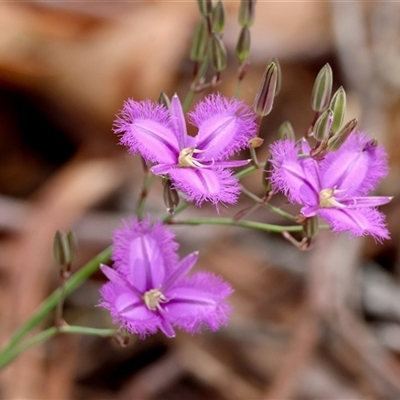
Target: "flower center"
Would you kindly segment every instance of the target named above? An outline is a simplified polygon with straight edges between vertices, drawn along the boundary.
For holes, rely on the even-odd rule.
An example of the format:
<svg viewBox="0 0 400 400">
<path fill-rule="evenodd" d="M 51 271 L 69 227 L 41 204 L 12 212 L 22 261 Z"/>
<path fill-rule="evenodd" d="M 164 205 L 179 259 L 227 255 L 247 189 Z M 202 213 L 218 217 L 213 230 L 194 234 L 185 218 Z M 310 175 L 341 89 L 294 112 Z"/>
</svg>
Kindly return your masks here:
<svg viewBox="0 0 400 400">
<path fill-rule="evenodd" d="M 194 154 L 204 152 L 201 150 L 199 150 L 193 147 L 189 148 L 185 148 L 180 151 L 178 158 L 178 162 L 179 166 L 184 167 L 196 167 L 198 168 L 207 167 L 194 158 Z"/>
<path fill-rule="evenodd" d="M 334 207 L 342 208 L 345 207 L 345 206 L 335 199 L 334 196 L 337 193 L 341 192 L 343 190 L 339 190 L 332 188 L 330 189 L 322 189 L 319 194 L 319 205 L 321 208 Z"/>
<path fill-rule="evenodd" d="M 142 298 L 147 307 L 154 312 L 157 308 L 159 311 L 162 311 L 160 304 L 165 303 L 169 301 L 159 289 L 152 289 L 146 292 L 145 292 Z"/>
</svg>

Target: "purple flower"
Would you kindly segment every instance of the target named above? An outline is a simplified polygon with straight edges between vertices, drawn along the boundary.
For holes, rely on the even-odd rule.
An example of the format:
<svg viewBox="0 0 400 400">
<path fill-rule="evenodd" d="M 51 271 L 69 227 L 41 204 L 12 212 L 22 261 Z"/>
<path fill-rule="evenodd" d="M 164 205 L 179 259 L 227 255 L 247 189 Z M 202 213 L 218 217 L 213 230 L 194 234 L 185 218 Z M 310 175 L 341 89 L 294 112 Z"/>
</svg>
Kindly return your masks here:
<svg viewBox="0 0 400 400">
<path fill-rule="evenodd" d="M 188 195 L 188 201 L 195 201 L 199 205 L 204 201 L 210 201 L 216 205 L 220 202 L 235 204 L 240 191 L 237 180 L 232 174 L 231 168 L 247 164 L 249 160 L 233 161 L 226 160 L 233 154 L 248 146 L 249 139 L 255 135 L 257 127 L 255 121 L 256 114 L 239 100 L 225 98 L 220 95 L 210 95 L 204 100 L 198 103 L 193 112 L 189 113 L 190 122 L 198 128 L 198 134 L 194 137 L 188 135 L 183 110 L 179 99 L 176 94 L 172 99 L 170 109 L 149 100 L 137 102 L 130 99 L 125 102 L 121 113 L 115 123 L 115 133 L 121 134 L 120 143 L 126 146 L 131 154 L 140 153 L 145 160 L 156 164 L 150 170 L 157 175 L 169 175 L 176 189 L 180 190 Z"/>
<path fill-rule="evenodd" d="M 122 328 L 143 338 L 148 334 L 153 334 L 159 329 L 169 337 L 175 337 L 174 326 L 192 333 L 199 332 L 204 323 L 214 332 L 222 325 L 226 325 L 230 308 L 225 302 L 225 298 L 233 292 L 232 288 L 220 278 L 209 272 L 198 272 L 186 276 L 198 259 L 198 252 L 191 253 L 180 261 L 177 254 L 178 245 L 174 240 L 174 234 L 159 222 L 152 227 L 149 220 L 139 222 L 135 219 L 115 232 L 113 243 L 114 247 L 113 252 L 114 269 L 101 264 L 101 271 L 111 280 L 100 289 L 102 299 L 99 305 L 109 310 L 114 322 L 119 322 Z"/>
<path fill-rule="evenodd" d="M 318 161 L 306 156 L 310 154 L 310 147 L 307 141 L 303 140 L 301 144 L 302 154 L 299 155 L 300 147 L 290 140 L 278 141 L 271 145 L 271 149 L 273 169 L 271 180 L 276 191 L 283 191 L 291 202 L 303 205 L 301 212 L 306 217 L 318 215 L 325 219 L 335 232 L 347 230 L 354 236 L 372 235 L 377 241 L 389 237 L 389 233 L 384 222 L 384 215 L 376 210 L 377 206 L 388 203 L 393 197 L 379 196 L 367 196 L 368 192 L 375 189 L 379 181 L 388 174 L 387 156 L 383 148 L 379 146 L 362 132 L 352 133 L 338 151 L 328 153 L 324 160 Z"/>
</svg>

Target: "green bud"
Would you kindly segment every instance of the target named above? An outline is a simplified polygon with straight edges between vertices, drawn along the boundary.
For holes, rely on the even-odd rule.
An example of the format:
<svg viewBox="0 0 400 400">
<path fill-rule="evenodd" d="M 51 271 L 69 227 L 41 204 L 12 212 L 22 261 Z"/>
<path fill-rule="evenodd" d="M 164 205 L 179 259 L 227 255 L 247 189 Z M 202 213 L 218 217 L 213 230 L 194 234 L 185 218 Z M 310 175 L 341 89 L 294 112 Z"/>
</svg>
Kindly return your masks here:
<svg viewBox="0 0 400 400">
<path fill-rule="evenodd" d="M 319 230 L 319 220 L 317 216 L 313 216 L 313 217 L 307 219 L 304 224 L 303 227 L 303 233 L 306 238 L 310 239 L 314 238 L 317 234 Z"/>
<path fill-rule="evenodd" d="M 352 132 L 354 131 L 356 127 L 358 122 L 357 119 L 353 119 L 347 123 L 341 130 L 331 137 L 328 141 L 328 146 L 329 150 L 333 151 L 337 151 L 347 139 Z"/>
<path fill-rule="evenodd" d="M 262 78 L 262 82 L 254 102 L 254 110 L 258 115 L 262 116 L 266 116 L 271 112 L 275 95 L 277 85 L 278 75 L 278 68 L 273 60 L 267 67 Z"/>
<path fill-rule="evenodd" d="M 225 8 L 222 2 L 223 1 L 218 1 L 218 2 L 213 9 L 212 14 L 212 27 L 214 32 L 218 34 L 222 33 L 224 29 L 225 25 Z"/>
<path fill-rule="evenodd" d="M 176 189 L 172 187 L 172 182 L 168 179 L 166 179 L 163 184 L 164 186 L 163 194 L 164 202 L 165 205 L 168 213 L 173 214 L 176 208 L 179 204 L 179 195 Z"/>
<path fill-rule="evenodd" d="M 255 0 L 241 0 L 241 2 L 239 12 L 239 23 L 242 27 L 246 26 L 249 27 L 253 24 L 254 20 L 255 10 Z"/>
<path fill-rule="evenodd" d="M 200 12 L 203 16 L 207 16 L 211 14 L 212 10 L 212 0 L 197 0 L 198 5 Z"/>
<path fill-rule="evenodd" d="M 272 189 L 271 179 L 270 179 L 272 175 L 273 167 L 271 160 L 272 160 L 272 157 L 269 157 L 267 161 L 264 169 L 262 175 L 262 185 L 268 195 L 269 191 L 270 193 Z"/>
<path fill-rule="evenodd" d="M 332 98 L 330 103 L 330 107 L 334 113 L 333 124 L 332 122 L 331 131 L 335 133 L 341 128 L 344 119 L 346 108 L 346 94 L 344 89 L 341 86 L 335 93 Z"/>
<path fill-rule="evenodd" d="M 319 72 L 315 81 L 314 86 L 312 91 L 311 102 L 311 106 L 314 111 L 318 112 L 322 112 L 328 107 L 330 99 L 332 88 L 333 75 L 332 70 L 329 64 L 325 64 L 323 68 Z"/>
<path fill-rule="evenodd" d="M 208 35 L 208 29 L 207 22 L 206 18 L 202 18 L 197 24 L 194 31 L 192 39 L 192 44 L 190 54 L 190 59 L 193 61 L 203 61 L 206 56 L 209 36 Z"/>
<path fill-rule="evenodd" d="M 170 107 L 170 100 L 169 98 L 164 91 L 162 92 L 161 92 L 159 97 L 158 99 L 158 103 L 165 106 L 169 111 Z"/>
<path fill-rule="evenodd" d="M 278 130 L 278 138 L 282 140 L 286 139 L 295 140 L 295 133 L 291 124 L 289 121 L 284 121 L 280 126 Z"/>
<path fill-rule="evenodd" d="M 236 56 L 240 62 L 241 63 L 248 59 L 250 52 L 250 31 L 248 27 L 244 26 L 241 30 L 236 47 Z"/>
<path fill-rule="evenodd" d="M 63 269 L 67 269 L 72 262 L 74 258 L 77 245 L 76 244 L 76 237 L 74 233 L 70 232 L 67 234 L 60 230 L 57 230 L 53 242 L 53 252 L 54 258 L 58 265 Z"/>
<path fill-rule="evenodd" d="M 213 33 L 211 40 L 211 63 L 213 68 L 216 72 L 220 72 L 226 68 L 227 64 L 227 55 L 225 47 L 220 37 L 214 34 Z"/>
<path fill-rule="evenodd" d="M 282 76 L 281 67 L 279 62 L 274 56 L 271 61 L 275 63 L 277 67 L 277 82 L 276 87 L 275 96 L 277 96 L 281 89 L 282 81 Z"/>
<path fill-rule="evenodd" d="M 314 136 L 316 140 L 321 141 L 329 136 L 330 131 L 332 123 L 334 118 L 334 114 L 332 110 L 330 109 L 326 109 L 320 116 L 317 120 L 314 126 L 313 133 L 314 131 Z"/>
</svg>

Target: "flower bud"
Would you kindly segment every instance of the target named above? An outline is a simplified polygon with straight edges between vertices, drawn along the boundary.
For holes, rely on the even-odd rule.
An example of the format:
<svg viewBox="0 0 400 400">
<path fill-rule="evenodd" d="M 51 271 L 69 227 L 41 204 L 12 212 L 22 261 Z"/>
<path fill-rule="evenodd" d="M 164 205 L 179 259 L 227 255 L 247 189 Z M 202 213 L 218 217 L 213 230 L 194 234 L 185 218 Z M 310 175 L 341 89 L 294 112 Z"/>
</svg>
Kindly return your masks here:
<svg viewBox="0 0 400 400">
<path fill-rule="evenodd" d="M 264 169 L 262 175 L 262 184 L 267 194 L 271 192 L 272 190 L 271 178 L 273 169 L 273 166 L 271 161 L 273 157 L 269 157 L 267 161 Z"/>
<path fill-rule="evenodd" d="M 314 238 L 317 234 L 319 230 L 319 220 L 317 216 L 312 216 L 314 217 L 307 218 L 303 225 L 303 232 L 304 236 L 308 239 L 310 239 Z"/>
<path fill-rule="evenodd" d="M 334 118 L 334 115 L 331 109 L 326 109 L 320 116 L 317 120 L 314 126 L 313 133 L 314 131 L 314 136 L 316 140 L 321 141 L 329 136 L 330 129 Z"/>
<path fill-rule="evenodd" d="M 204 16 L 207 16 L 211 14 L 212 10 L 212 0 L 197 0 L 199 11 L 200 9 L 200 13 Z"/>
<path fill-rule="evenodd" d="M 337 151 L 355 129 L 358 123 L 357 119 L 353 119 L 347 123 L 341 130 L 331 137 L 328 141 L 328 146 L 329 150 L 333 151 Z"/>
<path fill-rule="evenodd" d="M 282 81 L 282 73 L 280 64 L 278 60 L 274 57 L 271 61 L 275 63 L 277 68 L 277 81 L 275 93 L 275 96 L 277 96 L 281 89 Z"/>
<path fill-rule="evenodd" d="M 76 237 L 74 233 L 70 232 L 67 234 L 60 230 L 57 230 L 53 241 L 53 252 L 54 258 L 57 263 L 62 270 L 69 269 L 72 262 L 75 256 L 76 246 Z"/>
<path fill-rule="evenodd" d="M 208 42 L 209 37 L 208 34 L 208 27 L 206 18 L 202 18 L 197 24 L 195 28 L 192 40 L 192 44 L 190 54 L 190 59 L 193 61 L 203 61 L 205 57 L 207 52 Z"/>
<path fill-rule="evenodd" d="M 246 27 L 250 27 L 253 23 L 254 21 L 255 9 L 255 0 L 241 0 L 241 2 L 239 12 L 239 24 L 243 27 L 248 26 Z"/>
<path fill-rule="evenodd" d="M 213 68 L 216 72 L 220 72 L 226 68 L 227 64 L 227 55 L 225 47 L 220 37 L 214 34 L 213 33 L 211 40 L 211 63 Z"/>
<path fill-rule="evenodd" d="M 273 60 L 267 67 L 264 73 L 262 80 L 261 86 L 257 94 L 254 104 L 254 110 L 258 115 L 262 116 L 266 116 L 271 112 L 276 91 L 278 76 L 278 68 Z"/>
<path fill-rule="evenodd" d="M 280 126 L 278 130 L 278 138 L 281 140 L 289 139 L 290 140 L 295 140 L 295 133 L 291 124 L 289 121 L 284 121 Z"/>
<path fill-rule="evenodd" d="M 223 1 L 218 1 L 218 2 L 213 9 L 212 14 L 212 27 L 214 32 L 218 34 L 222 33 L 224 29 L 225 25 L 225 8 L 222 2 Z"/>
<path fill-rule="evenodd" d="M 330 104 L 330 108 L 334 112 L 333 123 L 332 121 L 331 132 L 336 133 L 340 129 L 344 119 L 346 108 L 346 94 L 344 89 L 341 86 L 335 93 L 332 98 Z"/>
<path fill-rule="evenodd" d="M 264 141 L 265 140 L 259 137 L 255 137 L 251 139 L 250 138 L 249 143 L 250 147 L 254 149 L 260 147 L 263 143 Z"/>
<path fill-rule="evenodd" d="M 169 98 L 164 91 L 162 91 L 158 99 L 158 103 L 165 106 L 169 111 L 170 108 L 170 100 Z"/>
<path fill-rule="evenodd" d="M 311 102 L 311 106 L 313 110 L 317 112 L 321 112 L 325 110 L 328 106 L 330 99 L 332 88 L 333 75 L 332 70 L 329 64 L 325 64 L 323 68 L 319 72 L 315 81 L 314 86 L 312 91 Z"/>
<path fill-rule="evenodd" d="M 250 31 L 248 27 L 244 26 L 241 30 L 236 47 L 236 56 L 240 62 L 241 63 L 248 59 L 250 52 Z"/>
<path fill-rule="evenodd" d="M 164 186 L 163 194 L 164 202 L 165 205 L 168 213 L 173 214 L 176 208 L 179 204 L 179 195 L 176 189 L 172 187 L 172 182 L 168 179 L 166 179 L 163 184 Z"/>
</svg>

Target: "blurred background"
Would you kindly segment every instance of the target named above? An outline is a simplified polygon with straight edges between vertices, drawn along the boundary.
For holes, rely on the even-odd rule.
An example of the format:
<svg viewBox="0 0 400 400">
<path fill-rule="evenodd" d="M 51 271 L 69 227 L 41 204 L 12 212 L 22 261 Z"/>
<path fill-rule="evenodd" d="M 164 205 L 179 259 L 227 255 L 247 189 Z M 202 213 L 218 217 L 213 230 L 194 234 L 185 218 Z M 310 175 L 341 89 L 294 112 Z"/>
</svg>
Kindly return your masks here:
<svg viewBox="0 0 400 400">
<path fill-rule="evenodd" d="M 236 289 L 230 300 L 234 310 L 229 326 L 217 332 L 193 336 L 180 332 L 173 341 L 158 334 L 143 341 L 133 337 L 124 349 L 111 339 L 62 335 L 23 354 L 0 373 L 0 399 L 131 399 L 135 400 L 268 399 L 400 399 L 400 313 L 399 204 L 400 132 L 400 2 L 261 2 L 257 2 L 249 70 L 243 84 L 242 98 L 252 104 L 264 70 L 271 57 L 277 57 L 282 67 L 282 89 L 276 100 L 273 112 L 263 120 L 261 134 L 266 143 L 258 150 L 259 159 L 265 161 L 280 124 L 289 119 L 300 138 L 314 117 L 310 105 L 311 90 L 318 71 L 328 61 L 333 69 L 335 90 L 343 84 L 347 92 L 348 106 L 345 121 L 358 117 L 359 125 L 388 149 L 391 172 L 376 191 L 381 195 L 395 195 L 394 201 L 383 207 L 392 237 L 380 245 L 369 238 L 352 238 L 321 231 L 309 252 L 302 252 L 279 235 L 225 227 L 172 227 L 181 245 L 181 256 L 200 249 L 200 259 L 196 268 L 220 273 Z M 188 56 L 193 28 L 200 17 L 196 1 L 148 1 L 122 2 L 3 2 L 0 6 L 0 341 L 3 346 L 16 328 L 28 319 L 43 299 L 61 284 L 52 255 L 53 236 L 57 229 L 76 231 L 80 247 L 73 268 L 77 269 L 110 244 L 112 233 L 123 218 L 133 215 L 144 175 L 139 157 L 128 156 L 111 130 L 114 118 L 126 98 L 157 100 L 161 91 L 184 98 L 190 87 L 193 66 Z M 99 272 L 65 300 L 65 318 L 68 323 L 102 328 L 113 326 L 105 310 L 95 307 L 104 278 Z M 239 32 L 238 15 L 239 2 L 225 2 L 227 21 L 224 38 L 228 53 L 228 66 L 217 89 L 226 96 L 235 95 L 238 65 L 234 55 Z M 154 218 L 165 213 L 161 184 L 157 179 L 149 194 L 147 209 Z M 262 208 L 249 217 L 257 221 L 280 224 L 286 221 Z M 253 174 L 242 181 L 248 189 L 262 197 L 261 173 Z M 182 216 L 216 216 L 215 208 L 204 204 L 201 208 L 190 207 Z M 252 204 L 243 196 L 237 206 L 221 209 L 221 216 L 229 217 Z M 285 200 L 277 195 L 273 203 L 281 206 Z M 42 329 L 54 323 L 51 316 Z M 287 204 L 284 210 L 297 212 Z"/>
</svg>

